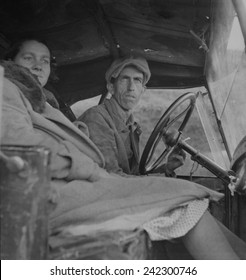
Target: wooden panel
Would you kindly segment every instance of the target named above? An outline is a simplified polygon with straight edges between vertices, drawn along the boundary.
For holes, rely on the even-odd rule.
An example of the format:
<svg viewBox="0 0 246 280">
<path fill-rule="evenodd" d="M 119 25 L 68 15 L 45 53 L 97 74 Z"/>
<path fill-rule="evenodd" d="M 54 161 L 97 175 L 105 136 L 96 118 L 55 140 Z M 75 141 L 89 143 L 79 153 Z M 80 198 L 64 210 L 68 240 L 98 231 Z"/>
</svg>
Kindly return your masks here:
<svg viewBox="0 0 246 280">
<path fill-rule="evenodd" d="M 49 178 L 48 164 L 49 160 L 49 153 L 46 149 L 38 147 L 26 147 L 4 146 L 1 151 L 6 156 L 0 155 L 0 199 L 1 197 L 0 210 L 1 214 L 0 218 L 1 226 L 1 259 L 46 259 L 48 250 L 48 210 Z M 20 157 L 17 163 L 12 156 Z M 22 167 L 18 164 L 21 161 L 26 163 Z"/>
<path fill-rule="evenodd" d="M 105 92 L 105 82 L 104 78 L 105 72 L 113 58 L 120 54 L 136 53 L 147 58 L 151 65 L 152 75 L 149 87 L 175 87 L 200 86 L 205 58 L 205 53 L 199 46 L 190 33 L 191 28 L 197 33 L 201 32 L 207 26 L 206 17 L 209 13 L 210 1 L 206 0 L 199 1 L 185 0 L 181 1 L 143 0 L 129 0 L 125 1 L 105 0 L 86 0 L 82 1 L 72 0 L 65 1 L 53 0 L 47 0 L 37 3 L 31 0 L 24 3 L 14 0 L 5 1 L 5 9 L 0 9 L 0 32 L 11 41 L 23 35 L 27 36 L 37 34 L 47 40 L 57 59 L 60 77 L 59 83 L 53 86 L 61 96 L 65 102 L 72 104 L 76 101 L 101 94 Z M 18 11 L 24 7 L 30 13 L 28 18 Z"/>
<path fill-rule="evenodd" d="M 96 233 L 91 233 L 90 236 L 62 236 L 62 234 L 50 238 L 50 242 L 51 248 L 49 256 L 50 259 L 55 259 L 98 260 L 143 260 L 151 258 L 151 243 L 146 233 L 141 230 L 136 231 L 116 231 Z"/>
<path fill-rule="evenodd" d="M 114 33 L 120 46 L 122 53 L 137 53 L 144 56 L 150 60 L 155 61 L 179 65 L 194 66 L 199 67 L 203 67 L 205 59 L 205 55 L 203 51 L 199 49 L 197 45 L 193 39 L 191 35 L 189 35 L 189 38 L 183 38 L 175 35 L 171 36 L 165 34 L 154 32 L 149 26 L 149 30 L 140 29 L 135 27 L 136 26 L 127 27 L 123 25 L 113 24 L 113 33 Z"/>
</svg>

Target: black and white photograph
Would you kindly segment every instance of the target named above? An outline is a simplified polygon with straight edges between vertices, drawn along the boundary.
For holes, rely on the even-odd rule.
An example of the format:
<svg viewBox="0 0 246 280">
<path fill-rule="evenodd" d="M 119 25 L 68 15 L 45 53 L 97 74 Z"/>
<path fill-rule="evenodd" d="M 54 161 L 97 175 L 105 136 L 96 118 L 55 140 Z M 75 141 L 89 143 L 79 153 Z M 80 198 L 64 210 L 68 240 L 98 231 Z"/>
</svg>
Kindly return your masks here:
<svg viewBox="0 0 246 280">
<path fill-rule="evenodd" d="M 171 276 L 200 276 L 196 261 L 230 261 L 246 259 L 246 13 L 246 0 L 0 0 L 0 182 L 1 260 L 28 260 L 51 261 L 52 267 L 42 279 L 54 276 L 76 275 L 81 277 L 91 275 L 104 280 L 110 274 L 112 280 L 129 275 L 127 279 Z M 93 261 L 90 272 L 78 266 L 57 265 L 61 261 Z M 119 261 L 117 269 L 99 269 L 100 261 Z M 134 262 L 146 260 L 140 269 Z M 128 269 L 123 269 L 126 262 Z"/>
</svg>

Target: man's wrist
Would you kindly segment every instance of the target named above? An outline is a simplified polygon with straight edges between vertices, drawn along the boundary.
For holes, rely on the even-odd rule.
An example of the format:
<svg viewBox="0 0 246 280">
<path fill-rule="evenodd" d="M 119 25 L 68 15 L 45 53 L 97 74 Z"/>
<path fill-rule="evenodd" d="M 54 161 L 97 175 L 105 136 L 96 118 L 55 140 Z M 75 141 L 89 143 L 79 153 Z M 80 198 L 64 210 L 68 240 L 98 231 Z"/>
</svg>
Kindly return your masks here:
<svg viewBox="0 0 246 280">
<path fill-rule="evenodd" d="M 174 177 L 175 178 L 176 177 L 176 173 L 173 171 L 175 170 L 169 169 L 167 165 L 165 165 L 165 173 L 166 177 Z"/>
</svg>

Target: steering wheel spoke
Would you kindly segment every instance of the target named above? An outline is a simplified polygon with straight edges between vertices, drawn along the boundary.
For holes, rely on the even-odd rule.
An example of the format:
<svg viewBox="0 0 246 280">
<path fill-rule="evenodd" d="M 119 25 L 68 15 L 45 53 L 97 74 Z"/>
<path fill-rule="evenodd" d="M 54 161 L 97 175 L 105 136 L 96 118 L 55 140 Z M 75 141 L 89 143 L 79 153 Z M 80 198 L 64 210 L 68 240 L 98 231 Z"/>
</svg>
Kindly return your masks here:
<svg viewBox="0 0 246 280">
<path fill-rule="evenodd" d="M 160 165 L 163 161 L 163 160 L 169 153 L 171 149 L 171 147 L 167 147 L 157 159 L 151 164 L 147 164 L 147 168 L 146 169 L 147 173 L 151 172 L 151 171 L 156 169 L 156 168 L 160 166 Z"/>
<path fill-rule="evenodd" d="M 171 147 L 165 147 L 163 151 L 160 156 L 156 159 L 154 161 L 153 156 L 153 155 L 155 151 L 155 147 L 153 145 L 153 149 L 152 149 L 150 154 L 147 160 L 146 165 L 146 171 L 151 171 L 160 165 L 160 164 L 166 156 L 170 151 L 171 149 Z"/>
</svg>

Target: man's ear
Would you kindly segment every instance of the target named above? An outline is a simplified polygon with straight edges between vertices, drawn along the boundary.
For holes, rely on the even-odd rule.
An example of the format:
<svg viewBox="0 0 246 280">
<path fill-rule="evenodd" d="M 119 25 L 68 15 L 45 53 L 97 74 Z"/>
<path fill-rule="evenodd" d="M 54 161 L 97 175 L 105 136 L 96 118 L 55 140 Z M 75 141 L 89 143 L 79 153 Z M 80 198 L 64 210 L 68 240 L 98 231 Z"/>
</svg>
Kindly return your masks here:
<svg viewBox="0 0 246 280">
<path fill-rule="evenodd" d="M 143 94 L 146 90 L 146 86 L 143 86 L 142 93 Z"/>
<path fill-rule="evenodd" d="M 112 95 L 114 94 L 114 87 L 112 83 L 107 83 L 107 88 L 108 92 Z"/>
</svg>

